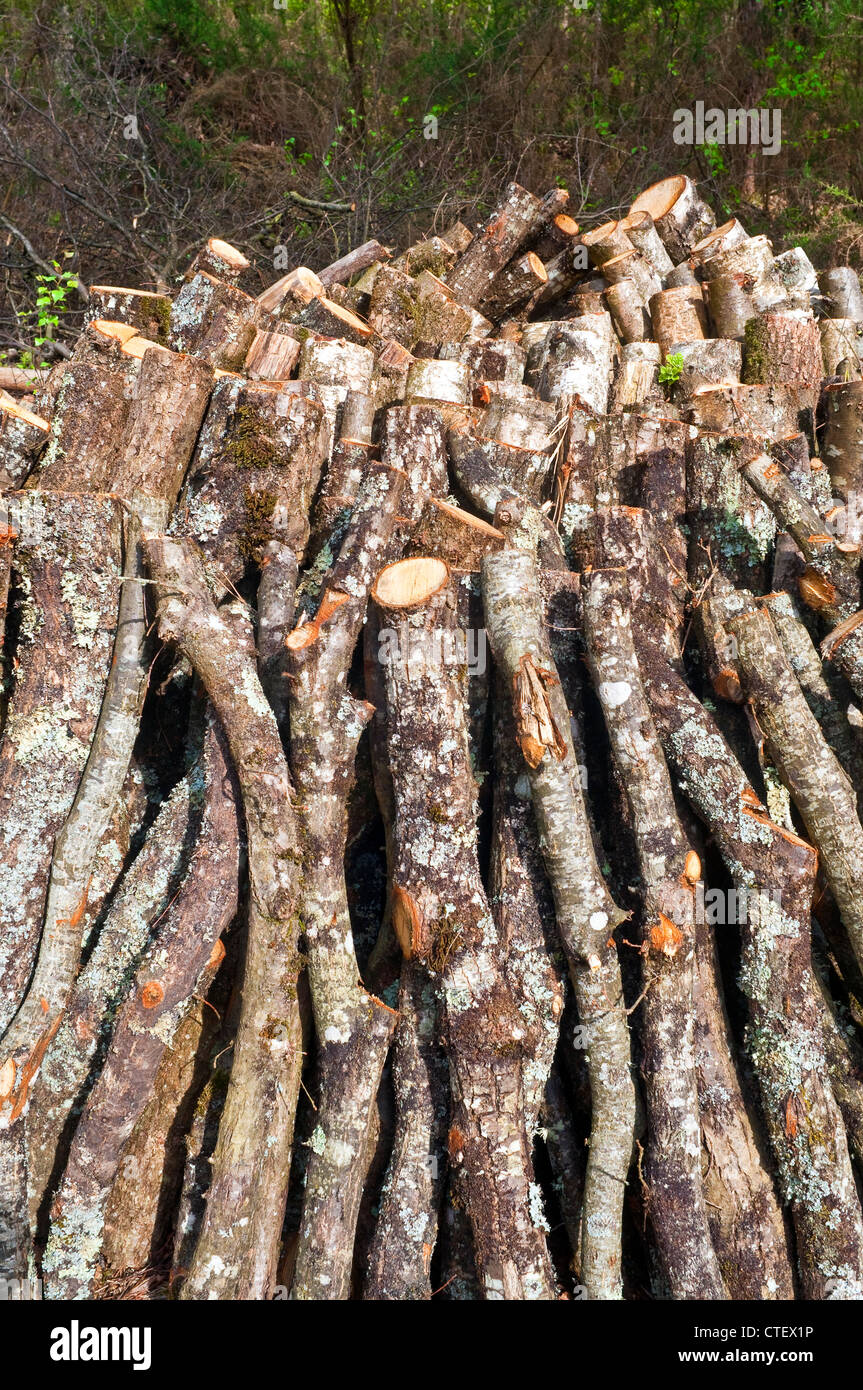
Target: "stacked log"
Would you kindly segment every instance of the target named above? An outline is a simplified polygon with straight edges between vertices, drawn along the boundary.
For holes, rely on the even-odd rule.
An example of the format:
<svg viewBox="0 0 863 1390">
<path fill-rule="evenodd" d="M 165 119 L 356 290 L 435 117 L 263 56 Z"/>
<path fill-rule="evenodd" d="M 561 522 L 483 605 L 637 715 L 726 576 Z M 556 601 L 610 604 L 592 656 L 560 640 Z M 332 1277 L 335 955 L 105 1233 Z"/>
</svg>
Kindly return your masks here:
<svg viewBox="0 0 863 1390">
<path fill-rule="evenodd" d="M 229 1299 L 858 1299 L 863 1297 L 863 1036 L 863 841 L 859 703 L 863 700 L 861 290 L 847 266 L 815 272 L 804 253 L 716 219 L 691 178 L 676 174 L 644 191 L 620 219 L 580 229 L 560 188 L 540 197 L 513 182 L 475 234 L 459 222 L 396 253 L 373 239 L 317 272 L 298 265 L 254 299 L 238 285 L 247 257 L 217 237 L 200 250 L 175 296 L 95 285 L 80 341 L 31 408 L 0 398 L 0 799 L 0 1279 L 40 1276 L 46 1298 Z"/>
</svg>

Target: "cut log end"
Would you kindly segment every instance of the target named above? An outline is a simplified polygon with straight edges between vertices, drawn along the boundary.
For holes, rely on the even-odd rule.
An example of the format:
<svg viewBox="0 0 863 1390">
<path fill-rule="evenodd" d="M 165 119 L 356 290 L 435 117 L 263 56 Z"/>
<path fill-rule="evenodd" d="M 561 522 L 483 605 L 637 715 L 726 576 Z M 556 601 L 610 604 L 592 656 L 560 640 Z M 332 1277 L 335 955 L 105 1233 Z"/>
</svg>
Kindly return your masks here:
<svg viewBox="0 0 863 1390">
<path fill-rule="evenodd" d="M 442 560 L 432 557 L 422 556 L 402 560 L 388 566 L 381 572 L 372 590 L 372 595 L 376 602 L 385 607 L 400 609 L 406 609 L 424 604 L 449 582 L 450 574 L 449 566 Z"/>
</svg>

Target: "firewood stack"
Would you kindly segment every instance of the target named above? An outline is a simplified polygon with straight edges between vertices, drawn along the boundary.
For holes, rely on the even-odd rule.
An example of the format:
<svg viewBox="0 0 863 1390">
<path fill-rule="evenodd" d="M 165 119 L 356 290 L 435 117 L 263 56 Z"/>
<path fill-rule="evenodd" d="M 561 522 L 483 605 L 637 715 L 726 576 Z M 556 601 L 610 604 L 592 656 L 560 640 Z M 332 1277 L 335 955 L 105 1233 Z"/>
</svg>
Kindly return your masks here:
<svg viewBox="0 0 863 1390">
<path fill-rule="evenodd" d="M 816 273 L 806 256 L 716 218 L 684 175 L 647 189 L 621 220 L 581 231 L 560 188 L 540 199 L 514 183 L 475 235 L 459 222 L 397 254 L 371 241 L 319 273 L 298 266 L 255 299 L 240 288 L 246 257 L 217 238 L 202 249 L 175 297 L 98 285 L 78 346 L 27 406 L 0 399 L 0 600 L 4 682 L 0 699 L 0 1276 L 40 1275 L 47 1298 L 314 1299 L 863 1298 L 863 826 L 863 624 L 859 580 L 863 431 L 863 294 L 848 266 Z"/>
</svg>

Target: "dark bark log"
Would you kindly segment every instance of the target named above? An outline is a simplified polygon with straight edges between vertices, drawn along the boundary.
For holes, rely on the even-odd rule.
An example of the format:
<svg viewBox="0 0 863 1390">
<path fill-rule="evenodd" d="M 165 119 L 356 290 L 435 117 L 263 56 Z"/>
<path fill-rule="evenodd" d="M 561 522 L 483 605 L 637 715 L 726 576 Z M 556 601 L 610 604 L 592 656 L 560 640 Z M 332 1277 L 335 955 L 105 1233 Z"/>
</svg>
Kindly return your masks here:
<svg viewBox="0 0 863 1390">
<path fill-rule="evenodd" d="M 738 663 L 745 688 L 777 768 L 796 805 L 812 842 L 819 851 L 821 864 L 859 963 L 863 960 L 863 916 L 856 887 L 863 864 L 863 829 L 858 818 L 855 793 L 847 776 L 826 741 L 818 723 L 809 708 L 765 609 L 756 609 L 730 619 L 726 625 L 738 644 Z"/>
<path fill-rule="evenodd" d="M 450 1163 L 462 1170 L 485 1295 L 489 1298 L 551 1299 L 555 1293 L 544 1237 L 541 1200 L 535 1188 L 524 1114 L 522 1071 L 528 1032 L 505 979 L 501 948 L 482 885 L 476 851 L 475 786 L 470 769 L 462 670 L 446 656 L 455 639 L 455 601 L 446 565 L 436 560 L 405 561 L 382 572 L 373 594 L 383 623 L 394 635 L 384 657 L 388 751 L 395 796 L 393 895 L 395 928 L 405 954 L 425 962 L 441 977 L 453 1098 L 448 1144 Z"/>
<path fill-rule="evenodd" d="M 855 611 L 860 600 L 859 563 L 861 550 L 852 543 L 837 539 L 827 531 L 824 519 L 804 498 L 776 460 L 758 452 L 753 459 L 743 463 L 742 472 L 752 490 L 765 500 L 779 523 L 795 540 L 806 562 L 806 567 L 799 582 L 799 590 L 804 601 L 832 624 L 841 622 Z"/>
<path fill-rule="evenodd" d="M 7 399 L 0 404 L 0 490 L 19 488 L 25 482 L 48 438 L 50 427 L 48 421 Z"/>
<path fill-rule="evenodd" d="M 530 238 L 542 224 L 543 210 L 541 201 L 517 184 L 512 183 L 482 230 L 476 234 L 447 277 L 447 282 L 457 299 L 468 305 L 476 305 L 487 292 L 496 274 Z"/>
<path fill-rule="evenodd" d="M 319 277 L 325 287 L 345 283 L 353 277 L 366 269 L 374 263 L 388 260 L 390 256 L 389 249 L 376 240 L 372 239 L 358 246 L 320 271 Z"/>
<path fill-rule="evenodd" d="M 687 509 L 690 528 L 689 547 L 689 578 L 697 592 L 714 568 L 736 586 L 763 590 L 766 586 L 766 562 L 777 529 L 771 511 L 753 490 L 744 473 L 745 465 L 760 453 L 757 441 L 745 435 L 721 434 L 702 430 L 688 443 L 686 457 L 687 481 Z"/>
<path fill-rule="evenodd" d="M 286 391 L 271 383 L 253 383 L 231 376 L 222 378 L 215 387 L 177 511 L 174 529 L 193 537 L 223 575 L 226 588 L 239 580 L 248 561 L 260 563 L 268 542 L 279 539 L 301 557 L 308 538 L 308 511 L 320 473 L 323 408 L 316 402 Z"/>
<path fill-rule="evenodd" d="M 164 346 L 168 346 L 171 308 L 171 300 L 168 295 L 121 287 L 94 285 L 89 288 L 89 297 L 85 314 L 85 323 L 90 324 L 99 319 L 126 324 L 143 337 Z"/>
<path fill-rule="evenodd" d="M 57 1298 L 92 1297 L 99 1277 L 106 1211 L 132 1132 L 150 1097 L 160 1064 L 184 1018 L 191 996 L 205 988 L 214 962 L 223 952 L 218 939 L 236 912 L 239 851 L 236 790 L 231 784 L 223 736 L 212 722 L 205 745 L 202 775 L 205 785 L 202 827 L 182 888 L 159 925 L 156 938 L 140 960 L 127 998 L 118 1013 L 107 1057 L 78 1124 L 64 1174 L 53 1204 L 51 1233 L 42 1266 L 50 1296 Z"/>
<path fill-rule="evenodd" d="M 160 602 L 159 623 L 164 639 L 175 641 L 201 678 L 225 732 L 240 785 L 247 833 L 249 870 L 248 935 L 243 998 L 232 1073 L 213 1163 L 213 1177 L 201 1233 L 182 1293 L 183 1298 L 267 1298 L 275 1281 L 301 1067 L 302 1033 L 297 999 L 298 955 L 299 840 L 290 783 L 276 722 L 249 657 L 237 644 L 235 630 L 213 605 L 190 544 L 163 538 L 147 538 L 145 550 Z"/>
<path fill-rule="evenodd" d="M 521 308 L 532 297 L 541 293 L 547 284 L 548 274 L 540 258 L 535 251 L 528 251 L 516 258 L 495 275 L 486 293 L 479 301 L 481 311 L 493 320 L 499 320 Z"/>
<path fill-rule="evenodd" d="M 395 1037 L 393 1076 L 396 1104 L 396 1132 L 368 1261 L 368 1273 L 363 1295 L 365 1299 L 425 1301 L 431 1298 L 430 1265 L 438 1234 L 438 1221 L 446 1168 L 448 1117 L 448 1075 L 445 1055 L 440 1042 L 442 1007 L 439 980 L 419 961 L 404 961 L 399 997 L 399 1019 Z"/>
<path fill-rule="evenodd" d="M 138 367 L 132 358 L 123 358 L 104 366 L 85 362 L 68 364 L 61 379 L 51 419 L 51 430 L 38 470 L 39 487 L 51 491 L 108 491 L 121 454 Z"/>
<path fill-rule="evenodd" d="M 863 382 L 854 381 L 826 386 L 823 397 L 825 424 L 823 454 L 828 466 L 834 492 L 847 503 L 854 497 L 859 508 L 863 490 Z"/>
<path fill-rule="evenodd" d="M 746 434 L 766 441 L 775 441 L 797 433 L 805 433 L 811 442 L 814 438 L 814 419 L 815 395 L 811 390 L 790 385 L 764 385 L 758 384 L 700 390 L 691 400 L 682 406 L 683 418 L 705 430 L 734 434 Z"/>
<path fill-rule="evenodd" d="M 801 319 L 792 314 L 779 312 L 763 314 L 750 320 L 745 327 L 743 380 L 749 384 L 757 383 L 789 385 L 794 384 L 813 390 L 819 390 L 823 371 L 820 337 L 817 324 L 812 320 Z"/>
</svg>

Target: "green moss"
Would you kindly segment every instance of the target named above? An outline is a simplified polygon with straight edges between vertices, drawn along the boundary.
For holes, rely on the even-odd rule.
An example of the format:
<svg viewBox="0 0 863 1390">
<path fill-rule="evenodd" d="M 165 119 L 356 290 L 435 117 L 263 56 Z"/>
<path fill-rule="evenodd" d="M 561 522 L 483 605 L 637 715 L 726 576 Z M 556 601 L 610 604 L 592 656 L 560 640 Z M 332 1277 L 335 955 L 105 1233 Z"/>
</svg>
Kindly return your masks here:
<svg viewBox="0 0 863 1390">
<path fill-rule="evenodd" d="M 226 446 L 226 453 L 237 468 L 264 470 L 272 466 L 275 461 L 275 453 L 269 440 L 254 409 L 247 404 L 237 409 L 232 419 L 230 436 Z"/>
<path fill-rule="evenodd" d="M 742 376 L 744 383 L 758 383 L 766 380 L 766 370 L 767 364 L 761 339 L 761 334 L 758 319 L 751 319 L 746 323 L 744 331 L 744 344 L 743 348 L 744 370 Z"/>
<path fill-rule="evenodd" d="M 148 331 L 155 335 L 153 340 L 167 347 L 170 331 L 171 301 L 165 297 L 159 296 L 145 296 L 140 301 L 141 312 L 148 322 Z"/>
<path fill-rule="evenodd" d="M 278 500 L 277 494 L 265 491 L 257 492 L 247 489 L 244 494 L 244 506 L 246 519 L 238 541 L 238 550 L 243 557 L 256 563 L 260 563 L 262 549 L 271 536 L 271 519 Z"/>
</svg>

